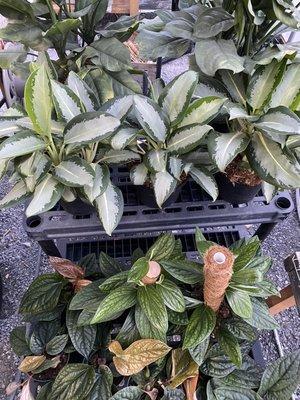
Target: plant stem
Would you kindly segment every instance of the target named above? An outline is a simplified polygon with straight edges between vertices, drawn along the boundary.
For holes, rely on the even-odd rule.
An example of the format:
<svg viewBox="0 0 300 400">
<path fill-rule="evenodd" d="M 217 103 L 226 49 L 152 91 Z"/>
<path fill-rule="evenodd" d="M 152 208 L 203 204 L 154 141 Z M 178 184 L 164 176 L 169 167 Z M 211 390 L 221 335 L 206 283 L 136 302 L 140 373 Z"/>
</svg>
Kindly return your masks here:
<svg viewBox="0 0 300 400">
<path fill-rule="evenodd" d="M 47 7 L 48 7 L 51 18 L 53 23 L 56 23 L 57 19 L 57 18 L 51 3 L 51 0 L 45 0 L 46 2 Z"/>
</svg>

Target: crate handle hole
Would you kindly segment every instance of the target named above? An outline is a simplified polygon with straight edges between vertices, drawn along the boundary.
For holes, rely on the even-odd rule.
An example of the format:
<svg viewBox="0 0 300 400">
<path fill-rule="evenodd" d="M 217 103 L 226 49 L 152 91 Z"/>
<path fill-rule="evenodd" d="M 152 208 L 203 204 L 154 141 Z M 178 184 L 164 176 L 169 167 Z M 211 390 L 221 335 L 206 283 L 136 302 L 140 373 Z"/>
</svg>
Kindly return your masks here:
<svg viewBox="0 0 300 400">
<path fill-rule="evenodd" d="M 41 223 L 42 222 L 41 217 L 37 215 L 38 216 L 33 216 L 26 219 L 26 223 L 28 227 L 33 228 L 34 228 L 38 227 Z"/>
<path fill-rule="evenodd" d="M 284 197 L 280 197 L 276 199 L 275 203 L 278 208 L 283 209 L 289 209 L 291 205 L 291 203 L 289 199 Z"/>
</svg>

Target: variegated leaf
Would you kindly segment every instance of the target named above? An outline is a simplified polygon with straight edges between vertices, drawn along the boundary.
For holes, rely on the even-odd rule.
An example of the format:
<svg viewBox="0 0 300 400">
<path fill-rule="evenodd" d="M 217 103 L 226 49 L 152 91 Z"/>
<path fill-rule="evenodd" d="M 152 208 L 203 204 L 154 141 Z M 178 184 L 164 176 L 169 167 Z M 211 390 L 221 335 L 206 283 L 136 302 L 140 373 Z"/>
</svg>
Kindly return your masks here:
<svg viewBox="0 0 300 400">
<path fill-rule="evenodd" d="M 245 85 L 244 76 L 242 73 L 236 74 L 229 70 L 220 70 L 219 73 L 222 82 L 225 87 L 233 100 L 238 103 L 244 105 L 242 106 L 246 107 L 246 90 Z"/>
<path fill-rule="evenodd" d="M 179 125 L 179 127 L 183 127 L 188 125 L 197 124 L 206 124 L 210 122 L 216 116 L 223 105 L 227 99 L 211 96 L 209 97 L 204 97 L 200 99 L 195 100 L 188 108 L 185 114 L 184 118 Z"/>
<path fill-rule="evenodd" d="M 268 65 L 259 67 L 255 72 L 251 78 L 247 91 L 247 98 L 248 102 L 252 107 L 254 111 L 257 110 L 263 109 L 269 101 L 275 88 L 278 85 L 280 77 L 282 73 L 282 63 L 279 63 L 275 60 Z"/>
<path fill-rule="evenodd" d="M 195 125 L 191 126 L 184 127 L 176 131 L 167 144 L 167 150 L 172 154 L 176 153 L 177 154 L 184 154 L 192 150 L 199 145 L 200 142 L 204 137 L 212 128 L 211 126 L 207 125 Z"/>
<path fill-rule="evenodd" d="M 53 176 L 48 173 L 41 182 L 36 188 L 32 199 L 26 210 L 26 216 L 28 217 L 42 213 L 47 211 L 54 207 L 61 197 L 64 188 L 63 185 L 52 177 Z"/>
<path fill-rule="evenodd" d="M 177 181 L 169 172 L 165 171 L 161 171 L 154 174 L 152 178 L 155 195 L 156 201 L 158 206 L 161 208 L 163 204 L 173 192 L 175 189 L 177 185 Z"/>
<path fill-rule="evenodd" d="M 191 176 L 195 181 L 198 184 L 211 196 L 214 201 L 217 199 L 218 195 L 218 187 L 216 182 L 213 176 L 209 171 L 202 167 L 201 169 L 199 168 L 191 167 L 190 171 L 189 172 Z"/>
<path fill-rule="evenodd" d="M 169 117 L 171 123 L 175 125 L 180 122 L 183 118 L 186 110 L 189 104 L 199 78 L 197 73 L 193 71 L 188 71 L 177 77 L 169 84 L 165 87 L 160 96 L 159 101 L 164 111 Z"/>
<path fill-rule="evenodd" d="M 262 188 L 263 194 L 264 195 L 267 202 L 268 203 L 270 203 L 273 198 L 276 194 L 278 190 L 275 186 L 267 182 L 263 182 L 262 184 Z"/>
<path fill-rule="evenodd" d="M 147 167 L 150 171 L 157 172 L 166 170 L 167 155 L 165 150 L 152 150 L 146 154 L 144 158 L 144 162 Z"/>
<path fill-rule="evenodd" d="M 233 71 L 235 74 L 244 70 L 244 59 L 238 55 L 236 49 L 235 45 L 232 40 L 216 39 L 205 39 L 196 43 L 195 50 L 195 54 L 197 63 L 202 72 L 210 76 L 214 76 L 216 72 L 221 69 L 227 69 Z"/>
<path fill-rule="evenodd" d="M 181 175 L 183 171 L 184 166 L 183 162 L 180 158 L 171 156 L 168 161 L 169 168 L 169 172 L 178 180 L 180 180 Z"/>
<path fill-rule="evenodd" d="M 127 116 L 131 109 L 133 105 L 133 97 L 132 95 L 126 95 L 128 96 L 117 97 L 113 98 L 113 99 L 108 101 L 102 105 L 101 110 L 121 120 L 122 120 Z"/>
<path fill-rule="evenodd" d="M 300 121 L 299 117 L 287 108 L 280 106 L 270 110 L 257 121 L 253 124 L 258 128 L 268 133 L 272 136 L 272 134 L 283 136 L 284 140 L 287 135 L 300 135 Z"/>
<path fill-rule="evenodd" d="M 110 173 L 108 167 L 105 165 L 93 164 L 89 165 L 94 169 L 95 176 L 94 177 L 92 186 L 84 185 L 83 189 L 85 194 L 88 198 L 91 203 L 98 197 L 103 194 L 107 187 L 110 181 Z"/>
<path fill-rule="evenodd" d="M 248 148 L 248 159 L 251 166 L 262 179 L 271 184 L 278 187 L 289 188 L 296 188 L 300 187 L 300 166 L 288 157 L 283 151 L 280 145 L 266 137 L 261 132 L 255 132 Z"/>
<path fill-rule="evenodd" d="M 20 129 L 17 123 L 22 118 L 18 117 L 11 117 L 1 116 L 0 119 L 0 138 L 7 137 L 9 137 L 16 133 L 16 132 L 20 130 Z"/>
<path fill-rule="evenodd" d="M 168 128 L 166 123 L 158 106 L 151 100 L 145 97 L 141 96 L 134 96 L 135 113 L 138 120 L 141 125 L 147 134 L 153 139 L 162 142 L 164 142 L 167 134 Z"/>
<path fill-rule="evenodd" d="M 106 138 L 116 131 L 120 124 L 120 120 L 113 116 L 102 112 L 91 112 L 87 113 L 84 113 L 75 117 L 66 125 L 64 133 L 64 140 L 66 144 L 75 144 L 80 145 L 95 142 Z"/>
<path fill-rule="evenodd" d="M 67 86 L 53 80 L 51 80 L 51 84 L 53 95 L 53 100 L 57 116 L 59 120 L 63 120 L 67 122 L 71 120 L 76 116 L 80 114 L 85 111 L 82 107 L 79 99 L 75 93 Z"/>
<path fill-rule="evenodd" d="M 272 96 L 269 105 L 270 108 L 274 108 L 280 106 L 291 107 L 296 98 L 300 93 L 300 63 L 294 63 L 289 65 L 286 70 L 283 76 L 281 81 L 272 94 Z"/>
<path fill-rule="evenodd" d="M 111 141 L 111 145 L 114 150 L 122 150 L 134 140 L 138 131 L 137 129 L 125 126 L 120 128 L 112 138 Z"/>
<path fill-rule="evenodd" d="M 222 133 L 220 134 L 215 132 L 210 134 L 208 138 L 208 149 L 211 156 L 218 167 L 220 171 L 224 171 L 227 166 L 238 154 L 242 152 L 246 149 L 248 145 L 250 140 L 249 136 L 245 133 L 241 131 L 238 131 L 230 133 Z"/>
<path fill-rule="evenodd" d="M 140 160 L 140 156 L 139 154 L 129 150 L 116 150 L 110 149 L 112 150 L 107 151 L 101 159 L 101 162 L 109 164 L 118 164 L 127 163 L 131 161 L 138 161 Z"/>
<path fill-rule="evenodd" d="M 9 193 L 3 197 L 0 201 L 0 209 L 7 207 L 10 207 L 20 202 L 24 199 L 29 196 L 25 182 L 21 181 L 17 183 L 16 183 Z"/>
<path fill-rule="evenodd" d="M 143 185 L 146 181 L 148 173 L 148 170 L 146 166 L 142 163 L 133 167 L 130 172 L 130 178 L 133 184 L 136 185 Z"/>
<path fill-rule="evenodd" d="M 0 160 L 0 181 L 5 174 L 7 169 L 7 168 L 9 160 L 3 159 L 5 160 Z"/>
<path fill-rule="evenodd" d="M 76 195 L 74 194 L 74 190 L 68 187 L 65 187 L 63 192 L 62 195 L 62 199 L 67 202 L 72 202 L 76 200 Z M 90 188 L 89 186 L 88 188 Z"/>
<path fill-rule="evenodd" d="M 95 205 L 97 209 L 99 217 L 107 234 L 111 236 L 112 233 L 119 223 L 123 214 L 124 202 L 122 193 L 119 188 L 109 183 L 104 193 L 95 200 Z"/>
<path fill-rule="evenodd" d="M 4 159 L 17 157 L 31 153 L 40 150 L 45 149 L 46 145 L 43 139 L 30 131 L 21 131 L 3 141 L 0 146 L 0 159 Z"/>
<path fill-rule="evenodd" d="M 67 186 L 74 187 L 81 187 L 85 185 L 92 187 L 94 182 L 95 173 L 92 167 L 83 159 L 79 157 L 75 156 L 71 158 L 61 162 L 60 164 L 55 167 L 54 174 L 55 178 L 62 183 Z"/>
<path fill-rule="evenodd" d="M 254 121 L 258 119 L 258 117 L 257 116 L 249 115 L 245 108 L 237 103 L 229 102 L 227 102 L 224 106 L 224 108 L 228 111 L 229 115 L 229 120 L 240 119 L 238 118 L 245 119 L 246 119 L 250 121 Z"/>
<path fill-rule="evenodd" d="M 41 66 L 40 68 L 33 72 L 32 72 L 26 82 L 24 96 L 25 108 L 29 117 L 33 123 L 37 132 L 41 133 L 51 133 L 50 125 L 52 109 L 52 104 L 50 83 L 48 75 L 45 66 Z"/>
<path fill-rule="evenodd" d="M 72 70 L 69 74 L 67 82 L 69 87 L 72 91 L 77 97 L 80 101 L 83 107 L 82 108 L 86 110 L 88 112 L 97 110 L 99 106 L 98 103 L 96 96 L 86 83 L 74 72 Z"/>
</svg>

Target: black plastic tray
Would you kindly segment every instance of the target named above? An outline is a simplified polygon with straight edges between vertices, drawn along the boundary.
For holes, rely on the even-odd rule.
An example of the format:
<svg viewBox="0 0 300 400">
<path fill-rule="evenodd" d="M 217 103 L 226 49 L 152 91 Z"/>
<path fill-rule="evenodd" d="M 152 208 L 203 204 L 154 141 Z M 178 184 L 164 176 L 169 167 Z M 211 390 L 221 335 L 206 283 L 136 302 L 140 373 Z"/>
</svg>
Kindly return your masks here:
<svg viewBox="0 0 300 400">
<path fill-rule="evenodd" d="M 129 175 L 127 168 L 114 168 L 112 175 L 113 182 L 123 191 L 125 207 L 123 216 L 112 237 L 116 238 L 123 234 L 135 235 L 141 233 L 146 233 L 169 230 L 174 231 L 182 229 L 194 229 L 196 225 L 202 228 L 229 227 L 256 224 L 269 224 L 273 225 L 287 217 L 295 209 L 290 194 L 286 191 L 278 193 L 268 205 L 260 192 L 252 201 L 246 204 L 231 204 L 221 200 L 213 202 L 209 195 L 205 192 L 192 180 L 187 181 L 182 189 L 177 202 L 163 210 L 156 208 L 149 208 L 139 203 L 136 187 L 130 183 Z M 30 237 L 38 241 L 65 238 L 80 238 L 81 236 L 106 235 L 96 213 L 84 216 L 74 216 L 62 210 L 54 210 L 43 214 L 25 219 L 25 229 Z"/>
</svg>

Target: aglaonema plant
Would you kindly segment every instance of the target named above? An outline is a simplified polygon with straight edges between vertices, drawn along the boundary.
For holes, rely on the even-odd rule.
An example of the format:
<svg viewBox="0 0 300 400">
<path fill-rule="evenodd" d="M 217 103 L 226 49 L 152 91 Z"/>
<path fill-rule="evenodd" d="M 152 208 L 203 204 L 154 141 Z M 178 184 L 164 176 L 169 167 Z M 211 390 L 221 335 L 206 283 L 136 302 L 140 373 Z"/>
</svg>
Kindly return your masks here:
<svg viewBox="0 0 300 400">
<path fill-rule="evenodd" d="M 159 11 L 156 19 L 143 25 L 139 37 L 141 52 L 145 51 L 149 57 L 156 58 L 158 53 L 164 56 L 179 56 L 185 53 L 191 44 L 195 45 L 194 53 L 191 57 L 191 68 L 199 73 L 200 79 L 195 94 L 200 98 L 208 96 L 218 96 L 229 99 L 222 111 L 223 117 L 218 119 L 218 124 L 222 123 L 222 130 L 218 133 L 218 126 L 215 126 L 217 132 L 208 134 L 208 147 L 210 154 L 220 171 L 229 173 L 228 166 L 233 166 L 232 161 L 237 161 L 242 170 L 239 183 L 247 183 L 244 172 L 250 181 L 254 172 L 254 182 L 263 181 L 266 196 L 268 201 L 278 188 L 299 188 L 299 117 L 299 76 L 298 50 L 295 44 L 268 45 L 278 37 L 278 28 L 285 25 L 297 30 L 299 25 L 297 8 L 290 2 L 285 3 L 274 1 L 267 3 L 234 1 L 223 3 L 223 7 L 208 7 L 201 4 L 196 4 L 171 14 Z M 182 1 L 182 6 L 190 5 Z"/>
<path fill-rule="evenodd" d="M 121 191 L 111 182 L 109 168 L 100 155 L 103 141 L 116 133 L 123 119 L 132 107 L 132 96 L 125 96 L 105 104 L 100 108 L 99 99 L 93 90 L 74 72 L 69 73 L 66 86 L 55 80 L 51 62 L 48 58 L 38 69 L 34 63 L 34 69 L 25 85 L 25 110 L 17 108 L 9 109 L 6 115 L 0 118 L 0 129 L 3 140 L 0 147 L 1 173 L 2 177 L 8 167 L 12 165 L 14 185 L 10 192 L 1 201 L 1 207 L 9 207 L 31 196 L 33 196 L 25 213 L 29 217 L 52 209 L 61 198 L 69 202 L 79 197 L 95 206 L 106 232 L 110 235 L 118 224 L 123 212 L 123 197 Z M 139 160 L 139 154 L 132 151 L 123 150 L 121 161 L 129 159 Z"/>
<path fill-rule="evenodd" d="M 130 173 L 132 182 L 136 185 L 145 185 L 153 188 L 158 206 L 162 208 L 163 204 L 179 185 L 189 176 L 197 183 L 215 200 L 218 195 L 218 187 L 210 170 L 201 164 L 202 160 L 196 160 L 196 163 L 187 162 L 185 158 L 193 150 L 199 147 L 212 129 L 209 123 L 219 112 L 225 100 L 216 96 L 210 96 L 195 100 L 194 93 L 198 80 L 198 74 L 192 71 L 188 71 L 176 78 L 165 87 L 158 90 L 153 90 L 152 99 L 135 95 L 133 112 L 137 122 L 136 126 L 139 130 L 140 136 L 144 139 L 140 145 L 140 152 L 142 156 L 142 162 L 132 168 Z"/>
<path fill-rule="evenodd" d="M 108 0 L 98 0 L 76 1 L 72 4 L 64 1 L 41 1 L 29 2 L 25 0 L 18 0 L 13 3 L 8 0 L 0 0 L 0 13 L 9 20 L 7 26 L 0 30 L 0 37 L 5 40 L 13 42 L 18 45 L 8 47 L 0 53 L 0 64 L 2 68 L 10 69 L 17 75 L 25 79 L 30 75 L 28 56 L 36 58 L 41 52 L 49 50 L 60 81 L 64 82 L 70 71 L 80 72 L 84 69 L 91 79 L 102 83 L 100 93 L 101 103 L 110 99 L 112 94 L 121 95 L 135 92 L 140 94 L 141 90 L 131 73 L 132 69 L 129 50 L 122 42 L 128 39 L 138 27 L 138 23 L 134 17 L 123 16 L 118 22 L 110 24 L 106 30 L 103 26 L 103 22 L 108 6 Z M 57 55 L 53 57 L 53 49 Z"/>
<path fill-rule="evenodd" d="M 25 356 L 19 367 L 28 376 L 22 385 L 23 395 L 31 392 L 31 381 L 48 381 L 38 392 L 36 400 L 93 400 L 98 398 L 118 400 L 124 398 L 137 399 L 201 399 L 218 400 L 242 398 L 259 400 L 264 399 L 285 400 L 293 393 L 299 381 L 300 355 L 299 350 L 274 362 L 264 371 L 248 354 L 256 335 L 256 329 L 272 329 L 277 326 L 264 304 L 264 298 L 277 292 L 275 288 L 264 276 L 272 260 L 261 255 L 259 241 L 255 238 L 237 241 L 228 249 L 206 240 L 199 229 L 196 235 L 197 248 L 204 261 L 204 265 L 187 260 L 181 248 L 181 242 L 169 234 L 162 235 L 145 254 L 139 249 L 132 254 L 132 266 L 125 265 L 103 253 L 97 262 L 95 255 L 88 255 L 77 264 L 54 256 L 49 260 L 56 272 L 42 275 L 35 279 L 21 301 L 20 312 L 25 320 L 31 323 L 31 329 L 28 333 L 23 327 L 15 328 L 11 335 L 11 343 L 16 354 Z M 210 293 L 209 288 L 214 279 L 214 263 L 216 254 L 223 287 L 223 295 L 217 290 Z M 18 384 L 10 385 L 10 391 L 19 388 Z"/>
</svg>

